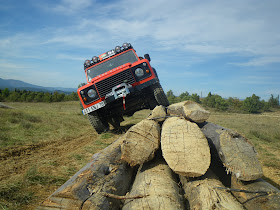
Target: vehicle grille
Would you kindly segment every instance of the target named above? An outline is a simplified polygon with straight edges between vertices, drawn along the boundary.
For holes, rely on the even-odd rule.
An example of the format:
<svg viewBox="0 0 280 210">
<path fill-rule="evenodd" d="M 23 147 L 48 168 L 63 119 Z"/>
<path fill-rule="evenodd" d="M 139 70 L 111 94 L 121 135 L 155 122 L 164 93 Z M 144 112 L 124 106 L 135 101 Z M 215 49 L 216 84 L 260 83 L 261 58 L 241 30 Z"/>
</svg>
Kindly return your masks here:
<svg viewBox="0 0 280 210">
<path fill-rule="evenodd" d="M 99 93 L 100 97 L 104 97 L 104 96 L 112 91 L 112 88 L 122 83 L 131 84 L 135 83 L 135 80 L 132 74 L 130 69 L 128 69 L 112 76 L 101 81 L 96 83 L 96 86 Z"/>
</svg>

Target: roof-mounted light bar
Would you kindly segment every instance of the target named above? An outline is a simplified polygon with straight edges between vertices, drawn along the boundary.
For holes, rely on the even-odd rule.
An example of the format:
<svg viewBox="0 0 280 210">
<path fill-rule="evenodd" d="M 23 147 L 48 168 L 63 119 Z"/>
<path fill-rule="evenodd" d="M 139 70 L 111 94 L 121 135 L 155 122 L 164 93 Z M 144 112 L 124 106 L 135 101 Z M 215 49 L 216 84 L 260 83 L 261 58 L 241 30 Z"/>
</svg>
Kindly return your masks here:
<svg viewBox="0 0 280 210">
<path fill-rule="evenodd" d="M 97 57 L 98 56 L 93 56 L 91 60 L 86 60 L 84 63 L 84 67 L 86 68 L 91 66 L 99 62 L 115 55 L 131 48 L 133 48 L 131 44 L 129 43 L 123 43 L 122 47 L 120 46 L 116 46 L 115 49 L 113 49 L 105 53 L 104 53 Z M 92 59 L 92 63 L 91 61 Z"/>
</svg>

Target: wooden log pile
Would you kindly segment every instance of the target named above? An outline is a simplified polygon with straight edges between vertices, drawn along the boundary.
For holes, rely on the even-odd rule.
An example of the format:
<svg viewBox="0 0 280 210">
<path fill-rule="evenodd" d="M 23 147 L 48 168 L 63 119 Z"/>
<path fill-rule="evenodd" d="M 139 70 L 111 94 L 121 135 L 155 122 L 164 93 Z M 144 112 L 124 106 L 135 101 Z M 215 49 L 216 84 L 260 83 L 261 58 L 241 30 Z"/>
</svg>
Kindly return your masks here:
<svg viewBox="0 0 280 210">
<path fill-rule="evenodd" d="M 119 139 L 99 153 L 94 155 L 92 161 L 77 173 L 40 205 L 36 209 L 172 209 L 280 209 L 280 190 L 261 179 L 263 175 L 262 168 L 254 148 L 248 140 L 234 131 L 206 121 L 211 114 L 195 102 L 187 101 L 166 107 L 160 106 L 156 107 L 148 118 L 133 126 Z"/>
</svg>

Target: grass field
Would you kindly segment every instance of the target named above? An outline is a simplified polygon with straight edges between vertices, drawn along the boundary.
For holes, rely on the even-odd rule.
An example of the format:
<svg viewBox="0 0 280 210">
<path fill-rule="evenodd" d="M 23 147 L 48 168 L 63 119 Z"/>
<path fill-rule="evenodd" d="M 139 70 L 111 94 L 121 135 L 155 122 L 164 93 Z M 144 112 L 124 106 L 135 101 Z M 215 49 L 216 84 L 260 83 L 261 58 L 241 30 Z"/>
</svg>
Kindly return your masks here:
<svg viewBox="0 0 280 210">
<path fill-rule="evenodd" d="M 135 113 L 132 117 L 126 118 L 122 124 L 122 129 L 113 131 L 99 135 L 92 129 L 86 117 L 81 114 L 81 110 L 78 102 L 62 102 L 60 103 L 6 103 L 15 109 L 0 109 L 0 209 L 33 209 L 51 194 L 89 161 L 93 154 L 104 148 L 116 139 L 132 125 L 147 117 L 149 110 L 145 110 Z M 255 146 L 259 154 L 259 158 L 262 162 L 266 179 L 279 187 L 280 183 L 280 160 L 279 150 L 280 132 L 279 128 L 280 122 L 280 112 L 274 112 L 257 115 L 236 114 L 212 112 L 209 121 L 237 131 L 249 139 Z"/>
</svg>

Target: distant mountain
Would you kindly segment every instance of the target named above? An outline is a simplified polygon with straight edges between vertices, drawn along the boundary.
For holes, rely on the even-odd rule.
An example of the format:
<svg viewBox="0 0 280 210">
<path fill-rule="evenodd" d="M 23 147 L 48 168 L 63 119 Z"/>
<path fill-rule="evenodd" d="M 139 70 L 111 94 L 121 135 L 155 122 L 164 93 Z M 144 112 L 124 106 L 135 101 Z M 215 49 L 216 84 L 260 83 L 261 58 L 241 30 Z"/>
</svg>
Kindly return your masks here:
<svg viewBox="0 0 280 210">
<path fill-rule="evenodd" d="M 7 79 L 1 79 L 0 77 L 0 89 L 4 89 L 7 88 L 11 90 L 14 90 L 15 88 L 21 90 L 34 91 L 51 92 L 55 92 L 55 91 L 67 93 L 76 92 L 77 88 L 72 88 L 54 87 L 46 87 L 30 84 L 19 80 Z"/>
</svg>

